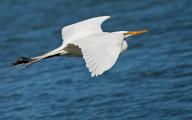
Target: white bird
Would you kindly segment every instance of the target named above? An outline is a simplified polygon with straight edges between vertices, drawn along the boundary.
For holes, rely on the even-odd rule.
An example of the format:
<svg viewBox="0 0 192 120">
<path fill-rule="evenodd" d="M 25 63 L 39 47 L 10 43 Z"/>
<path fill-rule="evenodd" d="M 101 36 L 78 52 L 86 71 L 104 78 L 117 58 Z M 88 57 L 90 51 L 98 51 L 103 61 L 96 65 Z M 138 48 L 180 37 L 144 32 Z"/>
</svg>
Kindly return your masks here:
<svg viewBox="0 0 192 120">
<path fill-rule="evenodd" d="M 100 75 L 104 72 L 110 69 L 115 63 L 118 58 L 118 56 L 126 50 L 127 50 L 128 46 L 127 41 L 123 39 L 129 36 L 134 35 L 138 35 L 147 32 L 147 30 L 133 31 L 127 31 L 107 32 L 103 32 L 101 26 L 103 22 L 110 18 L 110 16 L 101 16 L 99 17 L 91 18 L 86 20 L 69 25 L 62 28 L 62 37 L 63 41 L 61 46 L 45 54 L 36 57 L 30 58 L 22 57 L 12 64 L 13 66 L 22 64 L 29 65 L 36 62 L 46 58 L 48 58 L 56 56 L 70 56 L 83 57 L 86 63 L 86 67 L 88 68 L 91 73 L 92 77 Z"/>
</svg>

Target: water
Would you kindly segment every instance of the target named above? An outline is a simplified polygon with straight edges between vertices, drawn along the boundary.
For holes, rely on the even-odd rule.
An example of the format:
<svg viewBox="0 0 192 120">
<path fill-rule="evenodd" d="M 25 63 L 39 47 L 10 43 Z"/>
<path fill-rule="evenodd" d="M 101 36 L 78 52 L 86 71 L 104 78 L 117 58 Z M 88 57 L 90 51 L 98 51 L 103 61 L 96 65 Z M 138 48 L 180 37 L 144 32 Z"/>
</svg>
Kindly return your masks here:
<svg viewBox="0 0 192 120">
<path fill-rule="evenodd" d="M 0 120 L 192 120 L 192 37 L 191 31 L 192 25 L 192 2 L 189 0 L 141 0 L 137 1 L 127 0 L 105 0 L 101 1 L 93 0 L 56 0 L 52 1 L 34 0 L 1 0 L 0 3 L 0 98 Z M 146 28 L 152 30 L 144 35 L 129 38 L 129 49 L 125 54 L 121 55 L 113 68 L 105 73 L 101 76 L 92 79 L 82 59 L 70 58 L 63 57 L 48 59 L 23 69 L 14 68 L 10 67 L 10 63 L 20 56 L 36 56 L 58 47 L 62 43 L 60 29 L 64 26 L 85 19 L 103 15 L 109 15 L 113 17 L 103 25 L 104 31 L 131 30 L 137 30 Z"/>
</svg>

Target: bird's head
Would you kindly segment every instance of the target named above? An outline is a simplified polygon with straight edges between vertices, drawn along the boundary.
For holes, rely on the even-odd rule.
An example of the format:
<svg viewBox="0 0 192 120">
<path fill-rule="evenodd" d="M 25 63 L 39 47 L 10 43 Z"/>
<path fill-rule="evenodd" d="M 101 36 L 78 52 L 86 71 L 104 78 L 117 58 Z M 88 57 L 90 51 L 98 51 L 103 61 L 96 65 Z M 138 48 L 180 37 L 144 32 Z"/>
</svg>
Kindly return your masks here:
<svg viewBox="0 0 192 120">
<path fill-rule="evenodd" d="M 140 30 L 136 31 L 119 31 L 114 33 L 122 33 L 123 34 L 125 38 L 131 36 L 140 35 L 146 32 L 148 32 L 148 30 Z"/>
</svg>

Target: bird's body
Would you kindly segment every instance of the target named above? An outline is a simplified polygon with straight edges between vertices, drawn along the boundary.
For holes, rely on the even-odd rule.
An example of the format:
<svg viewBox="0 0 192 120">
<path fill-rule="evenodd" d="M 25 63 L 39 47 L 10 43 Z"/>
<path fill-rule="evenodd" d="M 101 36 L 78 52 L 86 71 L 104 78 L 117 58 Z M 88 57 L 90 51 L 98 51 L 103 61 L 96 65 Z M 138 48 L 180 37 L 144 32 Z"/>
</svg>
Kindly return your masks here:
<svg viewBox="0 0 192 120">
<path fill-rule="evenodd" d="M 62 36 L 63 42 L 61 46 L 45 54 L 30 59 L 26 58 L 22 58 L 16 61 L 13 65 L 24 64 L 31 64 L 40 60 L 51 57 L 56 56 L 71 56 L 82 57 L 85 59 L 86 65 L 90 72 L 91 72 L 91 77 L 100 75 L 104 72 L 112 67 L 120 54 L 127 50 L 128 46 L 127 41 L 123 39 L 131 35 L 134 35 L 141 34 L 147 31 L 143 30 L 145 31 L 130 32 L 126 31 L 110 32 L 103 32 L 101 26 L 104 21 L 110 18 L 109 16 L 100 16 L 102 17 L 97 17 L 82 21 L 62 28 Z"/>
</svg>

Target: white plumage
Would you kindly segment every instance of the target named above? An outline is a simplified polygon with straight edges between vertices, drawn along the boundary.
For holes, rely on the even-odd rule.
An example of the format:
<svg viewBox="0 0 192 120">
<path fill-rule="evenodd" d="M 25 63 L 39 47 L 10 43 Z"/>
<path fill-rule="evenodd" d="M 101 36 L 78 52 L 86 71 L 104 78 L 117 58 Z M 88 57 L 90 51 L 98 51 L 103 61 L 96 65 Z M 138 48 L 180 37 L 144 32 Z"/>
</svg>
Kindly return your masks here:
<svg viewBox="0 0 192 120">
<path fill-rule="evenodd" d="M 104 16 L 100 17 L 93 18 L 86 20 L 70 25 L 66 26 L 62 28 L 62 39 L 64 40 L 63 43 L 62 47 L 63 46 L 64 46 L 69 43 L 76 40 L 81 39 L 97 34 L 102 33 L 103 31 L 101 27 L 102 23 L 106 20 L 110 18 L 110 16 Z"/>
<path fill-rule="evenodd" d="M 96 75 L 100 75 L 105 71 L 109 69 L 113 66 L 117 59 L 121 51 L 122 45 L 122 44 L 124 37 L 122 34 L 118 33 L 101 33 L 82 39 L 84 40 L 78 40 L 71 42 L 75 45 L 78 46 L 81 50 L 86 63 L 87 68 L 88 68 L 91 73 L 92 77 Z"/>
<path fill-rule="evenodd" d="M 67 26 L 62 28 L 62 37 L 63 41 L 61 46 L 43 55 L 32 58 L 31 59 L 27 58 L 23 58 L 16 61 L 13 65 L 24 64 L 31 64 L 40 60 L 51 57 L 56 56 L 66 55 L 69 56 L 74 56 L 83 57 L 86 63 L 86 67 L 88 68 L 91 73 L 92 77 L 100 75 L 104 72 L 111 68 L 115 63 L 118 58 L 119 55 L 127 49 L 128 45 L 124 38 L 129 36 L 132 35 L 137 35 L 146 32 L 146 30 L 140 31 L 135 31 L 129 32 L 129 31 L 107 32 L 103 32 L 101 26 L 103 22 L 110 18 L 110 16 L 100 16 L 102 17 L 97 17 L 89 19 L 73 24 Z"/>
</svg>

